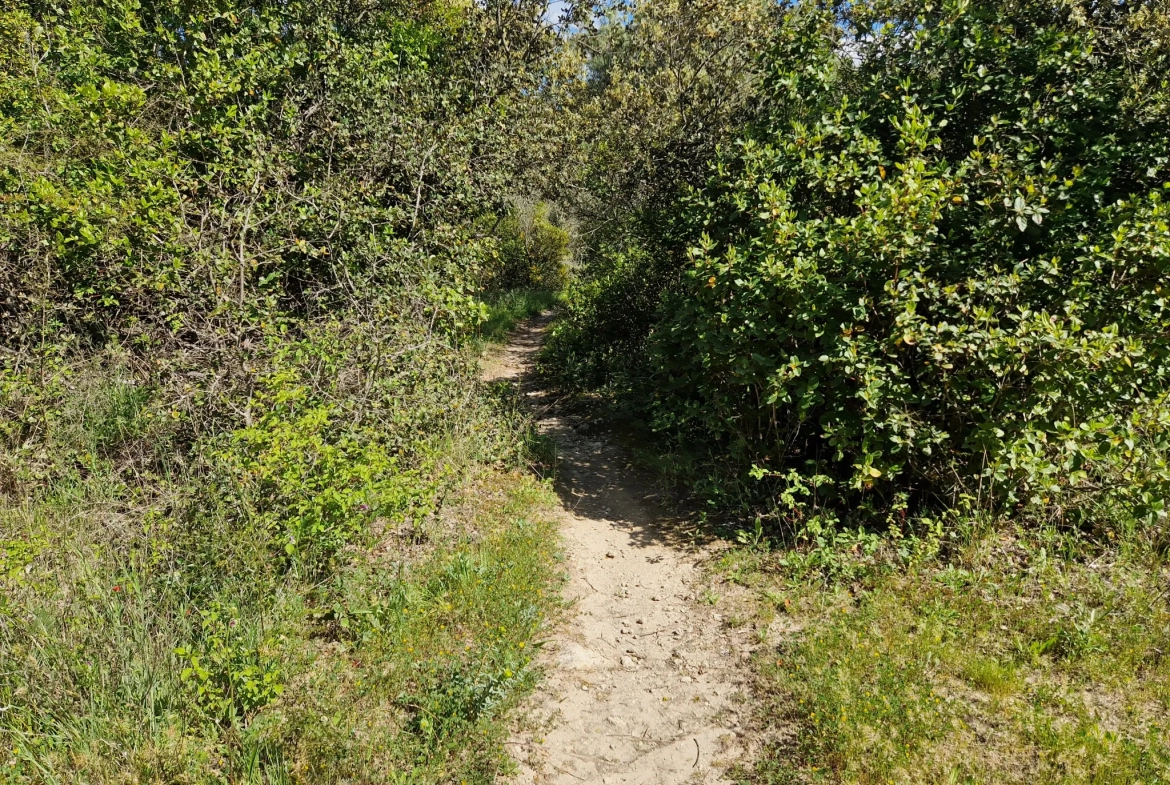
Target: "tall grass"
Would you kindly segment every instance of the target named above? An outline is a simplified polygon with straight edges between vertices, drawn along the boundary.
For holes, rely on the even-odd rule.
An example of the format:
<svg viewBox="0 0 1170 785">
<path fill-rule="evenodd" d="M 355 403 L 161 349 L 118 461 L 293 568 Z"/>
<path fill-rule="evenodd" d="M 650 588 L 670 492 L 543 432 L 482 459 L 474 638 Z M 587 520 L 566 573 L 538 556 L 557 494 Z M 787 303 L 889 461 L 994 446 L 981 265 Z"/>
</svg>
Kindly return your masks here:
<svg viewBox="0 0 1170 785">
<path fill-rule="evenodd" d="M 527 426 L 506 402 L 471 382 L 474 360 L 459 350 L 434 346 L 407 360 L 411 375 L 377 362 L 378 344 L 354 325 L 324 328 L 296 352 L 285 342 L 257 363 L 248 412 L 232 431 L 179 411 L 172 388 L 154 386 L 116 361 L 60 369 L 56 383 L 25 386 L 10 372 L 0 403 L 8 412 L 36 404 L 32 442 L 5 441 L 5 464 L 17 467 L 13 488 L 0 501 L 0 747 L 0 781 L 23 782 L 491 782 L 511 765 L 503 745 L 506 713 L 532 684 L 531 661 L 545 612 L 554 600 L 555 533 L 546 512 L 552 502 L 548 489 L 520 469 Z"/>
</svg>

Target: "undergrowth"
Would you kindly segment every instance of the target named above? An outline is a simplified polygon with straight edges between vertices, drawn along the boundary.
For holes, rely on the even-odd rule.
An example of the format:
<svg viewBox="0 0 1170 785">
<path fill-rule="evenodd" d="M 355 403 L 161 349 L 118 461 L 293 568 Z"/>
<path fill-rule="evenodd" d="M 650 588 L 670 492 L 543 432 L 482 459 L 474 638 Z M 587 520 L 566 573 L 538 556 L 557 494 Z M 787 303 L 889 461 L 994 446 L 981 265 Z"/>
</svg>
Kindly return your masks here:
<svg viewBox="0 0 1170 785">
<path fill-rule="evenodd" d="M 5 782 L 171 782 L 490 782 L 509 766 L 500 719 L 534 681 L 528 666 L 552 594 L 555 536 L 547 512 L 551 493 L 503 453 L 493 468 L 482 436 L 503 414 L 465 423 L 466 431 L 433 429 L 410 445 L 416 468 L 397 473 L 391 428 L 341 428 L 347 435 L 329 433 L 340 412 L 308 405 L 287 372 L 266 385 L 288 410 L 273 407 L 227 439 L 211 438 L 212 469 L 171 468 L 166 478 L 137 484 L 95 454 L 44 493 L 0 506 L 0 694 Z M 88 418 L 81 418 L 80 445 L 148 451 L 173 420 L 153 424 L 147 395 L 141 408 L 125 404 L 136 399 L 96 378 L 83 395 Z"/>
<path fill-rule="evenodd" d="M 478 337 L 481 344 L 500 343 L 505 341 L 513 328 L 521 322 L 552 309 L 559 301 L 558 293 L 550 290 L 536 289 L 518 289 L 491 294 L 485 298 L 486 316 L 479 328 Z"/>
<path fill-rule="evenodd" d="M 533 680 L 528 664 L 555 587 L 548 491 L 527 473 L 534 434 L 512 397 L 478 383 L 477 328 L 487 317 L 489 334 L 542 301 L 538 295 L 502 296 L 494 308 L 478 301 L 484 290 L 557 284 L 569 238 L 544 212 L 526 222 L 509 206 L 527 185 L 541 137 L 539 87 L 556 77 L 560 39 L 537 0 L 494 5 L 386 0 L 50 3 L 19 0 L 0 9 L 0 781 L 18 783 L 488 783 L 511 765 L 502 745 L 506 713 Z"/>
</svg>

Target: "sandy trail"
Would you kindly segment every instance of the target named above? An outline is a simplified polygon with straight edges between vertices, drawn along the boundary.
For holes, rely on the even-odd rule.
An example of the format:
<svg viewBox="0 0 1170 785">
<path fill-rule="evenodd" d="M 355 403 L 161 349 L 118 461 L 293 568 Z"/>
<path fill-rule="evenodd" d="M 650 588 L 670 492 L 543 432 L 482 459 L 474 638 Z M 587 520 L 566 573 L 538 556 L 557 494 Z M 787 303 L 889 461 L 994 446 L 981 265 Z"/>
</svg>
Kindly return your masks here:
<svg viewBox="0 0 1170 785">
<path fill-rule="evenodd" d="M 539 658 L 547 677 L 531 701 L 513 740 L 519 783 L 669 785 L 676 783 L 725 783 L 724 768 L 743 753 L 740 723 L 750 648 L 741 635 L 727 627 L 716 608 L 703 602 L 703 568 L 711 553 L 679 537 L 679 526 L 656 505 L 654 489 L 639 480 L 622 451 L 600 438 L 575 431 L 573 418 L 559 414 L 551 393 L 536 386 L 527 372 L 551 319 L 545 315 L 518 328 L 507 347 L 485 364 L 485 379 L 518 383 L 533 407 L 541 432 L 555 439 L 559 455 L 559 492 L 563 507 L 561 525 L 569 579 L 564 594 L 573 605 Z"/>
</svg>

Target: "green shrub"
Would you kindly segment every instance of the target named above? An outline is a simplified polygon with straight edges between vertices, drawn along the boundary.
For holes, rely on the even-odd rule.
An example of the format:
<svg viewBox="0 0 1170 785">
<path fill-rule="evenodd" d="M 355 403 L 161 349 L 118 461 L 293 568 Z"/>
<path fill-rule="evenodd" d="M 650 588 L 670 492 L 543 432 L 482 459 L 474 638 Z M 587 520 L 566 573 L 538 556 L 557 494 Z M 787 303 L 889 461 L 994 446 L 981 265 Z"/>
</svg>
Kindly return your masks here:
<svg viewBox="0 0 1170 785">
<path fill-rule="evenodd" d="M 836 53 L 841 32 L 831 18 L 803 7 L 790 11 L 769 56 L 763 117 L 750 136 L 716 162 L 709 184 L 688 199 L 694 237 L 682 286 L 668 301 L 654 333 L 658 389 L 656 426 L 683 441 L 705 440 L 736 477 L 745 478 L 752 466 L 773 492 L 816 478 L 812 504 L 910 510 L 932 503 L 1052 504 L 1072 515 L 1105 493 L 1142 516 L 1164 517 L 1170 479 L 1170 141 L 1170 101 L 1163 10 L 1147 5 L 1113 12 L 1073 2 L 954 2 L 925 5 L 895 2 L 856 6 L 848 19 L 856 64 Z"/>
<path fill-rule="evenodd" d="M 513 627 L 521 607 L 535 620 L 548 602 L 549 528 L 521 521 L 546 502 L 526 478 L 513 477 L 500 498 L 526 498 L 473 522 L 476 530 L 517 539 L 492 546 L 463 536 L 473 525 L 444 502 L 479 472 L 500 476 L 523 458 L 530 434 L 514 404 L 479 386 L 470 345 L 487 310 L 478 297 L 498 243 L 482 226 L 505 202 L 527 140 L 545 131 L 529 122 L 559 37 L 541 21 L 546 4 L 317 0 L 247 3 L 15 1 L 0 10 L 0 739 L 4 782 L 357 782 L 390 775 L 407 782 L 493 781 L 505 761 L 500 714 L 530 681 L 523 670 L 535 622 Z M 457 705 L 441 740 L 427 739 L 400 696 L 440 702 L 446 676 L 477 684 L 504 663 L 517 677 Z M 499 591 L 439 599 L 428 590 L 452 553 L 473 553 L 507 582 Z M 563 243 L 542 215 L 533 255 L 545 260 Z M 455 629 L 445 618 L 452 608 L 512 632 Z M 420 601 L 410 606 L 374 594 L 383 587 Z M 468 642 L 478 657 L 453 661 L 451 653 Z M 427 662 L 429 682 L 411 669 Z"/>
<path fill-rule="evenodd" d="M 409 508 L 424 516 L 433 509 L 434 488 L 425 480 L 427 466 L 404 466 L 400 456 L 392 453 L 384 433 L 370 428 L 347 428 L 334 407 L 310 400 L 311 391 L 305 385 L 296 383 L 291 373 L 279 373 L 265 380 L 268 390 L 254 397 L 252 403 L 263 412 L 256 424 L 233 433 L 229 448 L 217 456 L 226 470 L 236 477 L 249 509 L 259 516 L 261 527 L 270 534 L 276 547 L 291 557 L 311 562 L 326 558 L 369 529 L 371 522 L 380 516 L 399 518 Z"/>
<path fill-rule="evenodd" d="M 530 289 L 560 290 L 565 283 L 566 267 L 570 249 L 570 234 L 558 223 L 550 205 L 544 202 L 531 203 L 518 200 L 500 220 L 494 230 L 499 242 L 498 260 L 490 272 L 486 287 L 493 290 Z"/>
<path fill-rule="evenodd" d="M 633 240 L 624 247 L 606 247 L 598 250 L 592 259 L 585 274 L 571 279 L 567 288 L 565 314 L 553 327 L 544 355 L 546 367 L 566 383 L 583 387 L 609 386 L 619 390 L 627 387 L 646 366 L 646 338 L 657 318 L 659 301 L 666 286 L 662 277 L 669 274 L 642 245 Z"/>
<path fill-rule="evenodd" d="M 179 679 L 192 688 L 200 705 L 214 718 L 230 725 L 244 720 L 285 691 L 280 672 L 271 655 L 267 656 L 245 636 L 256 631 L 241 623 L 239 608 L 215 602 L 210 607 L 199 611 L 202 629 L 199 644 L 177 647 L 175 653 L 184 663 Z"/>
</svg>

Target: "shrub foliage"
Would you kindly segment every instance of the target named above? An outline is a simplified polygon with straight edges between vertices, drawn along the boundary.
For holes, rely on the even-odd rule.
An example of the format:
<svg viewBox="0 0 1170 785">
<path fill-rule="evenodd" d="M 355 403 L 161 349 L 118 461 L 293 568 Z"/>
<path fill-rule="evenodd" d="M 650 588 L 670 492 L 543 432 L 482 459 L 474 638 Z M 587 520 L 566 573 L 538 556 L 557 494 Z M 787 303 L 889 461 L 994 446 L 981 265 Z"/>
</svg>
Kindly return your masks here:
<svg viewBox="0 0 1170 785">
<path fill-rule="evenodd" d="M 522 687 L 549 580 L 547 531 L 530 518 L 543 499 L 517 478 L 481 523 L 483 535 L 471 543 L 445 501 L 464 493 L 470 478 L 516 466 L 523 459 L 526 430 L 508 404 L 478 386 L 467 344 L 486 311 L 475 295 L 494 275 L 504 238 L 491 231 L 538 162 L 526 153 L 546 132 L 540 89 L 558 68 L 558 38 L 542 2 L 130 0 L 52 3 L 18 0 L 0 9 L 0 675 L 0 779 L 7 781 L 289 782 L 368 781 L 373 772 L 405 782 L 491 781 L 505 760 L 494 722 Z M 449 559 L 474 560 L 484 581 L 503 581 L 509 592 L 469 582 L 455 595 L 441 582 Z M 452 679 L 475 698 L 450 697 Z"/>
<path fill-rule="evenodd" d="M 612 347 L 640 342 L 649 348 L 640 379 L 656 427 L 678 445 L 704 444 L 722 479 L 740 478 L 751 492 L 850 509 L 901 509 L 960 502 L 1053 504 L 1069 512 L 1104 492 L 1144 515 L 1164 516 L 1168 471 L 1170 348 L 1170 91 L 1166 9 L 1155 3 L 1106 8 L 1077 2 L 956 2 L 871 2 L 834 13 L 801 3 L 787 8 L 761 61 L 755 120 L 715 158 L 707 183 L 687 191 L 683 215 L 641 243 L 645 264 L 628 252 L 604 255 L 577 290 L 579 324 L 606 324 L 597 313 L 621 317 L 631 293 L 647 287 L 662 303 L 640 333 L 613 332 L 584 350 L 586 365 Z"/>
</svg>

